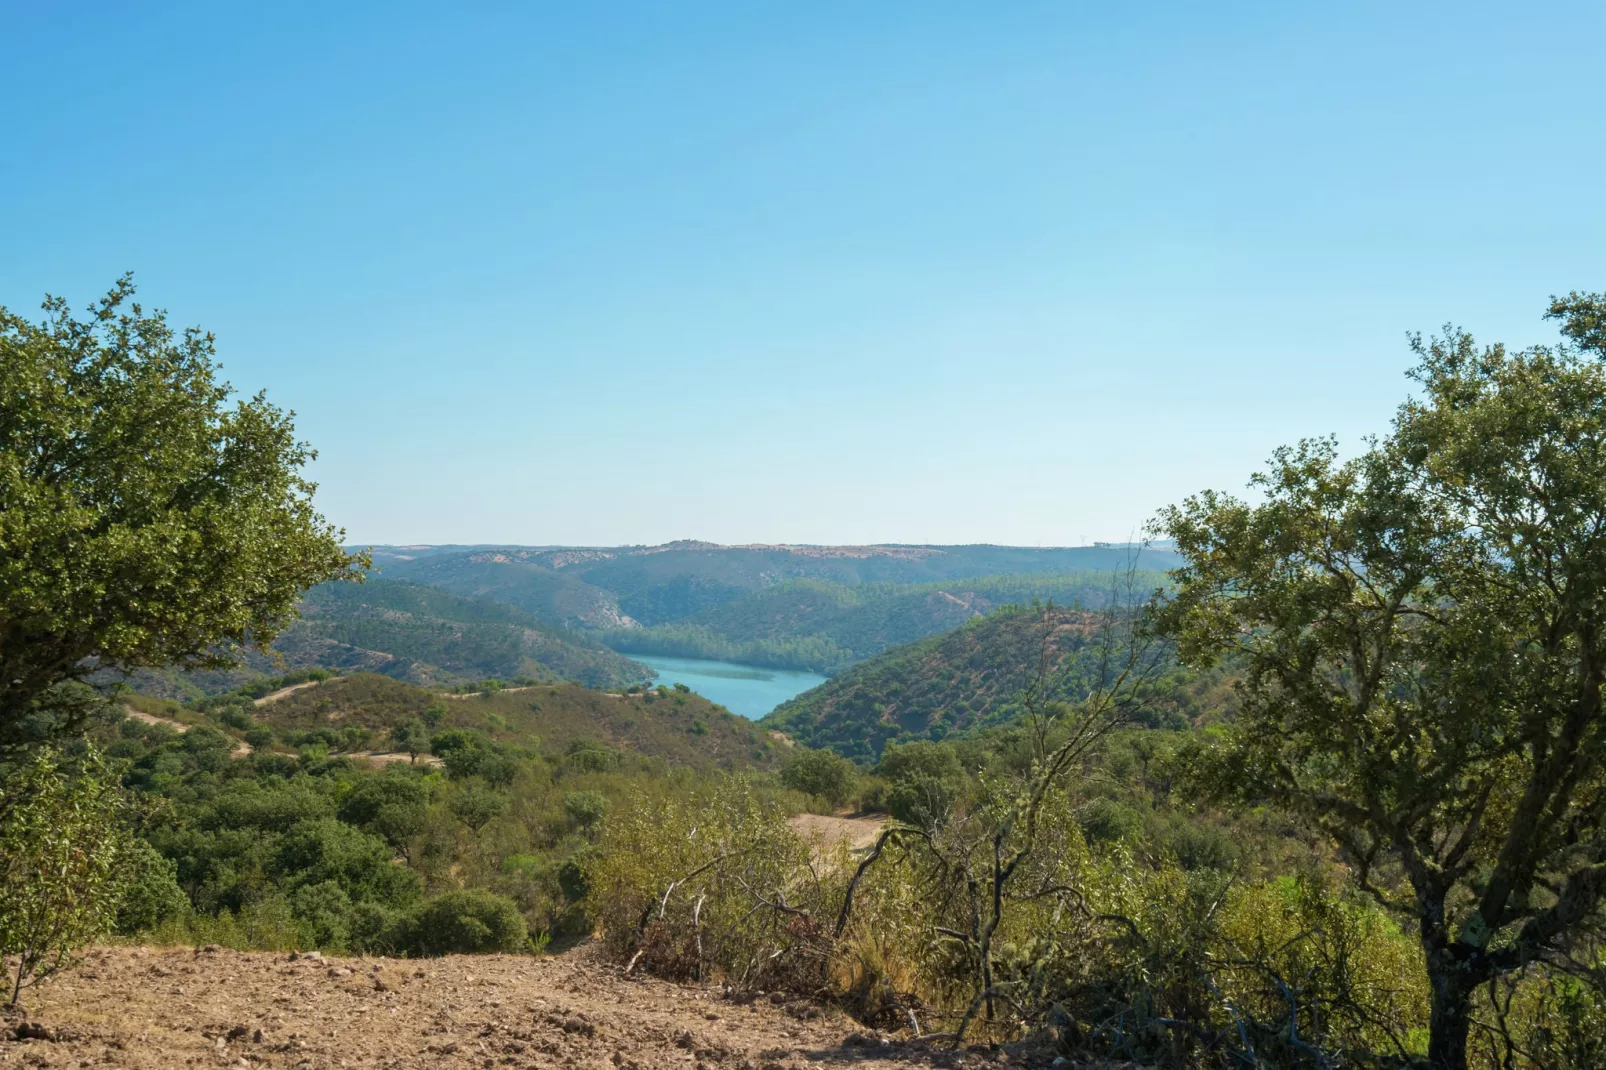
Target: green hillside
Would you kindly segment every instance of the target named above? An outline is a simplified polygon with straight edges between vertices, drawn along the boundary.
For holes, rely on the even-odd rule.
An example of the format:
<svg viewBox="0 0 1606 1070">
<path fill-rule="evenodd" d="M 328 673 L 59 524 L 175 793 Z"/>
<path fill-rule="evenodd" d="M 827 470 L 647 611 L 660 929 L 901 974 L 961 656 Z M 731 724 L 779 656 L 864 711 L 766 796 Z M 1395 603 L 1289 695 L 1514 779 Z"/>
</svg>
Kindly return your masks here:
<svg viewBox="0 0 1606 1070">
<path fill-rule="evenodd" d="M 614 628 L 631 622 L 621 612 L 615 595 L 568 574 L 522 559 L 522 550 L 479 550 L 462 553 L 449 553 L 385 564 L 382 573 L 387 579 L 412 581 L 470 597 L 486 597 L 521 609 L 541 621 L 567 628 Z"/>
<path fill-rule="evenodd" d="M 363 584 L 325 584 L 308 591 L 299 606 L 302 616 L 273 645 L 274 658 L 253 652 L 242 653 L 238 668 L 224 670 L 140 672 L 129 681 L 140 693 L 183 701 L 226 691 L 289 670 L 321 668 L 352 672 L 372 672 L 418 684 L 439 685 L 494 679 L 568 680 L 595 687 L 623 687 L 649 679 L 649 670 L 583 634 L 555 629 L 521 608 L 486 599 L 466 597 L 423 584 L 372 578 Z"/>
<path fill-rule="evenodd" d="M 391 580 L 372 580 L 363 584 L 331 584 L 312 589 L 302 603 L 303 620 L 292 629 L 302 641 L 311 636 L 354 648 L 389 653 L 396 661 L 378 669 L 389 676 L 466 679 L 534 677 L 570 680 L 594 687 L 619 687 L 649 678 L 646 669 L 590 639 L 558 631 L 519 608 L 484 599 L 464 597 L 423 585 Z M 419 663 L 437 669 L 439 673 L 417 671 Z"/>
<path fill-rule="evenodd" d="M 691 540 L 648 547 L 547 547 L 404 548 L 406 553 L 377 550 L 388 578 L 410 579 L 470 595 L 486 596 L 524 608 L 550 623 L 596 628 L 660 625 L 683 620 L 760 591 L 803 579 L 848 587 L 942 583 L 1004 574 L 1092 572 L 1110 574 L 1136 564 L 1161 571 L 1178 563 L 1169 548 L 1152 547 L 1139 553 L 1120 546 L 1049 548 L 889 545 L 867 546 L 725 546 Z"/>
<path fill-rule="evenodd" d="M 364 673 L 324 680 L 248 710 L 251 717 L 293 741 L 298 733 L 359 731 L 344 737 L 353 748 L 384 746 L 389 730 L 406 721 L 421 720 L 435 733 L 452 728 L 478 729 L 498 743 L 562 754 L 577 746 L 599 745 L 694 769 L 769 769 L 777 763 L 768 732 L 695 694 L 663 689 L 641 689 L 624 694 L 589 689 L 564 682 L 494 690 L 459 696 L 446 695 L 380 675 Z"/>
<path fill-rule="evenodd" d="M 1017 574 L 909 585 L 878 583 L 854 587 L 811 580 L 787 582 L 705 610 L 677 622 L 644 629 L 617 629 L 603 634 L 605 643 L 625 653 L 723 659 L 748 664 L 833 673 L 882 651 L 953 629 L 1004 604 L 1019 604 L 1039 600 L 1074 606 L 1097 607 L 1109 601 L 1112 573 L 1084 571 L 1064 574 Z M 1163 584 L 1163 572 L 1143 572 L 1136 579 L 1139 590 Z"/>
<path fill-rule="evenodd" d="M 1034 681 L 1046 650 L 1053 687 L 1044 697 L 1074 699 L 1084 696 L 1098 681 L 1104 654 L 1097 617 L 1082 611 L 1011 606 L 973 620 L 956 630 L 899 647 L 849 668 L 826 683 L 783 704 L 760 723 L 808 746 L 831 749 L 859 760 L 876 757 L 888 741 L 945 738 L 1008 722 L 1021 714 L 1020 697 Z M 1183 710 L 1176 720 L 1187 720 Z"/>
</svg>

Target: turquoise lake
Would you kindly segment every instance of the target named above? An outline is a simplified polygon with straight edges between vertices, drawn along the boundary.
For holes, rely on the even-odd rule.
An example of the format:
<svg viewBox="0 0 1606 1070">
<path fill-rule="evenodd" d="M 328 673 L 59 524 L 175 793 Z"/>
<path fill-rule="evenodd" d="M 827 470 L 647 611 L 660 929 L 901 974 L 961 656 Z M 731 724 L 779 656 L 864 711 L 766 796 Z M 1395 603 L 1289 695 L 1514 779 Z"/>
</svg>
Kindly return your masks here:
<svg viewBox="0 0 1606 1070">
<path fill-rule="evenodd" d="M 762 718 L 781 703 L 826 681 L 826 677 L 814 673 L 743 665 L 718 661 L 628 654 L 627 656 L 654 669 L 658 675 L 654 682 L 672 687 L 679 682 L 713 702 L 723 705 L 733 713 L 752 719 Z"/>
</svg>

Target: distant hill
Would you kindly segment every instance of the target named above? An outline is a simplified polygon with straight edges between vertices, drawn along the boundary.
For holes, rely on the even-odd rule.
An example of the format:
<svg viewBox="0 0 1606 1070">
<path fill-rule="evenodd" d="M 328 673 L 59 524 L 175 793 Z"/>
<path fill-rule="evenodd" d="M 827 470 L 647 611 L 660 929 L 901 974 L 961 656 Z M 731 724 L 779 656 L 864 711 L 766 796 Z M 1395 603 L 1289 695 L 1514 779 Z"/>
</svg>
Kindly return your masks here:
<svg viewBox="0 0 1606 1070">
<path fill-rule="evenodd" d="M 850 587 L 872 584 L 926 584 L 1003 574 L 1030 573 L 1114 572 L 1132 566 L 1164 570 L 1180 562 L 1168 547 L 1137 549 L 1115 545 L 1057 548 L 903 545 L 845 546 L 754 545 L 728 546 L 690 540 L 649 547 L 564 547 L 375 548 L 376 564 L 382 564 L 387 578 L 411 579 L 466 594 L 486 596 L 524 608 L 551 624 L 600 628 L 659 625 L 679 621 L 756 592 L 803 579 Z"/>
<path fill-rule="evenodd" d="M 302 620 L 292 629 L 298 642 L 314 637 L 358 649 L 382 652 L 399 661 L 431 667 L 435 672 L 397 665 L 378 668 L 387 675 L 440 680 L 526 677 L 565 679 L 593 687 L 619 687 L 648 679 L 649 670 L 585 636 L 557 630 L 521 608 L 487 599 L 466 597 L 426 585 L 373 578 L 364 584 L 326 584 L 309 591 L 301 604 Z"/>
<path fill-rule="evenodd" d="M 549 753 L 560 755 L 576 744 L 599 744 L 675 765 L 703 769 L 769 769 L 777 766 L 777 752 L 766 731 L 692 693 L 648 691 L 622 695 L 561 683 L 507 689 L 455 698 L 376 674 L 352 674 L 304 687 L 252 709 L 253 718 L 280 731 L 308 732 L 320 729 L 368 728 L 378 740 L 395 725 L 414 718 L 436 721 L 436 730 L 455 727 L 482 729 L 497 741 L 520 746 L 540 746 Z"/>
<path fill-rule="evenodd" d="M 891 650 L 853 666 L 826 683 L 783 704 L 760 723 L 808 746 L 828 748 L 861 760 L 875 757 L 889 740 L 946 738 L 1012 720 L 1022 713 L 1021 696 L 1034 681 L 1046 650 L 1055 686 L 1047 698 L 1083 698 L 1099 680 L 1102 647 L 1095 615 L 1080 611 L 1008 607 L 974 619 L 958 629 Z"/>
<path fill-rule="evenodd" d="M 518 607 L 484 599 L 466 597 L 427 585 L 375 578 L 361 584 L 329 583 L 309 590 L 300 604 L 301 617 L 272 646 L 280 661 L 255 653 L 244 654 L 238 669 L 189 672 L 169 670 L 136 674 L 130 682 L 140 693 L 181 700 L 228 691 L 250 681 L 292 669 L 320 668 L 372 672 L 419 684 L 448 684 L 493 678 L 512 679 L 568 680 L 595 687 L 621 687 L 649 679 L 650 670 L 586 636 L 557 629 Z"/>
<path fill-rule="evenodd" d="M 724 659 L 743 663 L 831 673 L 888 649 L 955 628 L 1002 605 L 1044 600 L 1064 606 L 1099 607 L 1109 600 L 1113 573 L 1085 571 L 1067 574 L 1033 573 L 905 585 L 877 583 L 853 587 L 813 580 L 789 581 L 703 610 L 674 623 L 649 628 L 609 631 L 602 638 L 613 648 L 628 653 Z M 1144 572 L 1135 578 L 1138 589 L 1157 587 L 1165 581 L 1163 572 Z"/>
<path fill-rule="evenodd" d="M 381 575 L 387 579 L 412 581 L 471 597 L 486 597 L 521 609 L 542 622 L 567 628 L 606 629 L 632 625 L 636 622 L 621 612 L 616 596 L 581 579 L 519 558 L 520 551 L 479 550 L 463 553 L 446 553 L 383 565 Z"/>
</svg>

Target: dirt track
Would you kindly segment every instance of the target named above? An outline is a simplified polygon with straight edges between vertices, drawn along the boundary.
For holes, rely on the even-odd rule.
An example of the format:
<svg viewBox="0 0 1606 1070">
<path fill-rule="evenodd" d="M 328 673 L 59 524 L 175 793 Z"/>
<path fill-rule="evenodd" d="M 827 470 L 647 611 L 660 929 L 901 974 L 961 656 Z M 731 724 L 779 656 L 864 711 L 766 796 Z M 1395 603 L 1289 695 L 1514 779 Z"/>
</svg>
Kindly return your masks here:
<svg viewBox="0 0 1606 1070">
<path fill-rule="evenodd" d="M 790 1070 L 807 1066 L 881 1068 L 921 1066 L 975 1067 L 1003 1065 L 1002 1054 L 933 1052 L 922 1044 L 901 1044 L 864 1031 L 835 1011 L 800 1002 L 726 1000 L 718 991 L 622 977 L 619 969 L 566 957 L 463 956 L 429 960 L 335 959 L 215 950 L 116 948 L 93 951 L 82 966 L 26 999 L 26 1017 L 0 1019 L 0 1066 L 165 1068 L 174 1067 L 396 1068 L 590 1067 L 599 1070 Z M 10 1039 L 20 1023 L 25 1039 Z"/>
</svg>

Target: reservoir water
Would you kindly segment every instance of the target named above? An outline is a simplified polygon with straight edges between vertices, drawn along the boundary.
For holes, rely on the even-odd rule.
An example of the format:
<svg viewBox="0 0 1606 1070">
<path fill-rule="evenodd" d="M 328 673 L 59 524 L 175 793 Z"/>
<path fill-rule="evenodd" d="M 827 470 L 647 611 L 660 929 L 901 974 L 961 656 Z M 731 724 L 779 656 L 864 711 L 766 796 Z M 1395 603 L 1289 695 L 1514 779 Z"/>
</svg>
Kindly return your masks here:
<svg viewBox="0 0 1606 1070">
<path fill-rule="evenodd" d="M 630 654 L 626 656 L 653 668 L 658 674 L 654 683 L 670 686 L 680 683 L 713 702 L 723 705 L 733 713 L 752 719 L 761 718 L 781 703 L 826 681 L 826 677 L 808 672 L 767 668 L 717 661 Z"/>
</svg>

